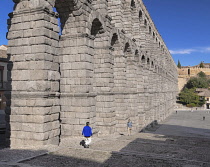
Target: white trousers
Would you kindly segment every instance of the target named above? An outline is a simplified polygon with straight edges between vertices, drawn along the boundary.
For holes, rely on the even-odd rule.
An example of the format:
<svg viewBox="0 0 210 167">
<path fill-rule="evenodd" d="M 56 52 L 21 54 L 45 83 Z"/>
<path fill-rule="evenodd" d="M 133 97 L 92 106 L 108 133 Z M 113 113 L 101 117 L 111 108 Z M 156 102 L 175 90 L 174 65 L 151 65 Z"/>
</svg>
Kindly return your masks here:
<svg viewBox="0 0 210 167">
<path fill-rule="evenodd" d="M 90 145 L 91 141 L 91 137 L 87 137 L 89 138 L 85 138 L 85 143 L 86 145 Z"/>
</svg>

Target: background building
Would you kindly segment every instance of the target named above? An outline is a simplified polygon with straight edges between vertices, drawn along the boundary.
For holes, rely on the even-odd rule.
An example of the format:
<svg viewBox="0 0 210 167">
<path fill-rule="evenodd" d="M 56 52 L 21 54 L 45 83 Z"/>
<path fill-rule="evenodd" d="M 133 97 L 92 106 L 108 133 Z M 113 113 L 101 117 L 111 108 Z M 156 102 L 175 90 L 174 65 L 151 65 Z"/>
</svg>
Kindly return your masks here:
<svg viewBox="0 0 210 167">
<path fill-rule="evenodd" d="M 5 131 L 5 113 L 6 99 L 4 95 L 5 89 L 6 89 L 7 75 L 7 65 L 8 61 L 7 50 L 7 46 L 3 45 L 1 45 L 0 48 L 0 133 L 4 133 Z"/>
</svg>

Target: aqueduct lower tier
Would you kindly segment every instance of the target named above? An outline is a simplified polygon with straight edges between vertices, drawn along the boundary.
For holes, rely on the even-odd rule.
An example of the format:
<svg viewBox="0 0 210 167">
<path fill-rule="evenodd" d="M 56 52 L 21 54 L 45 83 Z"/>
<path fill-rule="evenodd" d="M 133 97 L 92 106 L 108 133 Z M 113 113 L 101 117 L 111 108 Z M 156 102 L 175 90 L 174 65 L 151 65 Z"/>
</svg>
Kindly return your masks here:
<svg viewBox="0 0 210 167">
<path fill-rule="evenodd" d="M 8 100 L 6 112 L 7 124 L 7 137 L 11 147 L 30 145 L 58 144 L 63 138 L 74 135 L 81 135 L 81 130 L 86 121 L 90 121 L 95 133 L 100 133 L 100 135 L 126 133 L 126 123 L 129 117 L 133 122 L 133 129 L 137 132 L 155 120 L 160 121 L 164 119 L 173 111 L 177 90 L 177 68 L 169 52 L 150 17 L 142 1 L 126 0 L 37 0 L 14 0 L 14 12 L 9 14 L 8 26 L 9 31 L 7 35 L 9 42 L 8 53 L 10 57 L 8 68 L 9 82 L 6 94 Z M 58 17 L 61 23 L 61 31 L 58 25 Z"/>
</svg>

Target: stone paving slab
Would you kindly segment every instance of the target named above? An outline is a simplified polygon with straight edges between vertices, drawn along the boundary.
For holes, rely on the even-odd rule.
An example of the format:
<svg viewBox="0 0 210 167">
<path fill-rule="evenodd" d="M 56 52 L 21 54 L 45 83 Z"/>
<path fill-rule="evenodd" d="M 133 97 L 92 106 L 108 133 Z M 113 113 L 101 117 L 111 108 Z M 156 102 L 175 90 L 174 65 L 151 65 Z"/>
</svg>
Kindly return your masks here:
<svg viewBox="0 0 210 167">
<path fill-rule="evenodd" d="M 62 139 L 62 141 L 59 147 L 48 146 L 41 149 L 22 150 L 24 149 L 16 150 L 4 149 L 0 151 L 0 167 L 3 165 L 6 167 L 14 166 L 19 167 L 66 167 L 81 167 L 85 166 L 104 167 L 127 167 L 131 166 L 144 167 L 210 167 L 210 156 L 209 158 L 210 150 L 210 139 L 206 133 L 210 128 L 209 123 L 210 117 L 206 116 L 206 121 L 200 120 L 200 117 L 206 112 L 196 112 L 192 113 L 184 111 L 180 111 L 176 114 L 174 114 L 161 124 L 148 130 L 144 133 L 131 134 L 133 136 L 115 136 L 99 137 L 93 136 L 93 142 L 89 149 L 84 148 L 79 144 L 83 137 L 75 137 Z M 201 128 L 205 126 L 205 130 Z M 7 155 L 6 159 L 3 157 Z"/>
</svg>

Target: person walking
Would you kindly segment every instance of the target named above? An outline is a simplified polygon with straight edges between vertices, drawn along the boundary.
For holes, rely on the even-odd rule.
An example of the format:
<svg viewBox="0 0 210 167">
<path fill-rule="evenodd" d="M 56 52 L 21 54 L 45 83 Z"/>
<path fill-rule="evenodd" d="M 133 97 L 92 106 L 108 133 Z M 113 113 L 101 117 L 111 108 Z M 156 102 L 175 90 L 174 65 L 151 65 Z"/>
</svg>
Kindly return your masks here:
<svg viewBox="0 0 210 167">
<path fill-rule="evenodd" d="M 132 126 L 132 122 L 129 118 L 127 124 L 128 136 L 131 135 Z"/>
<path fill-rule="evenodd" d="M 84 148 L 89 148 L 89 146 L 91 142 L 92 130 L 90 126 L 89 127 L 90 123 L 88 122 L 86 122 L 86 126 L 83 127 L 82 134 L 85 138 L 85 141 Z"/>
</svg>

